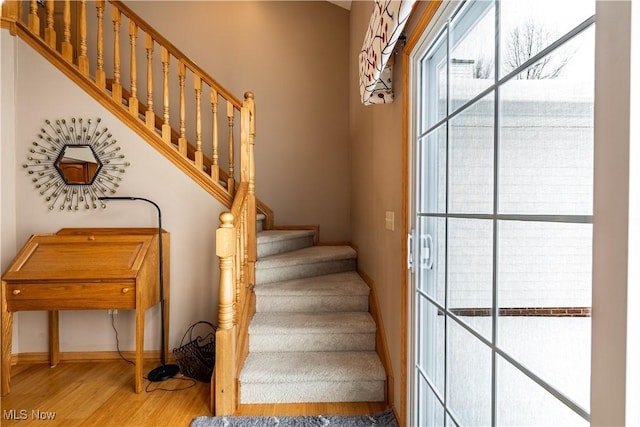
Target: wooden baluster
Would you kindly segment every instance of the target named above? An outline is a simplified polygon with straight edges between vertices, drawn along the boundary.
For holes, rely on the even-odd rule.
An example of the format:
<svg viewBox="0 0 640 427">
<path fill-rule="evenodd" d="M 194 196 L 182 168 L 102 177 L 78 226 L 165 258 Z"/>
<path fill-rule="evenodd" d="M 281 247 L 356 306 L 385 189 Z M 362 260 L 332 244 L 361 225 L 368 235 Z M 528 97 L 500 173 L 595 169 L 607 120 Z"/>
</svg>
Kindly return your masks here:
<svg viewBox="0 0 640 427">
<path fill-rule="evenodd" d="M 80 3 L 79 32 L 80 32 L 80 44 L 78 58 L 78 66 L 80 71 L 87 77 L 89 73 L 89 64 L 87 54 L 87 25 L 86 4 L 86 0 L 82 0 Z"/>
<path fill-rule="evenodd" d="M 64 59 L 68 62 L 73 62 L 73 47 L 71 43 L 71 15 L 70 0 L 64 0 L 63 21 L 63 39 L 61 47 L 62 47 L 62 55 Z"/>
<path fill-rule="evenodd" d="M 130 69 L 131 95 L 129 99 L 129 110 L 132 116 L 138 118 L 139 105 L 137 95 L 137 61 L 136 52 L 137 30 L 137 25 L 130 18 L 129 23 L 129 34 L 131 51 L 130 54 Z"/>
<path fill-rule="evenodd" d="M 212 88 L 211 91 L 212 120 L 212 154 L 211 177 L 214 182 L 219 183 L 219 165 L 218 142 L 218 123 L 217 119 L 218 107 L 218 94 L 216 90 Z"/>
<path fill-rule="evenodd" d="M 103 25 L 105 4 L 105 0 L 96 0 L 97 28 L 97 60 L 96 79 L 96 83 L 101 90 L 105 90 L 106 84 L 106 75 L 104 69 L 104 32 Z"/>
<path fill-rule="evenodd" d="M 227 212 L 220 215 L 221 226 L 216 230 L 216 254 L 219 258 L 220 269 L 219 284 L 219 305 L 218 328 L 216 332 L 216 345 L 215 381 L 211 381 L 211 388 L 212 396 L 215 396 L 215 415 L 225 414 L 230 416 L 236 408 L 236 329 L 233 324 L 234 280 L 233 270 L 235 250 L 235 230 L 233 225 L 234 216 Z"/>
<path fill-rule="evenodd" d="M 233 319 L 234 325 L 238 325 L 240 320 L 239 317 L 239 313 L 241 305 L 240 300 L 240 290 L 242 289 L 245 276 L 242 268 L 243 246 L 243 239 L 244 235 L 243 224 L 243 213 L 241 209 L 240 215 L 237 222 L 236 243 L 235 266 L 236 278 L 234 285 L 234 303 L 235 309 L 233 315 Z"/>
<path fill-rule="evenodd" d="M 246 167 L 248 184 L 247 199 L 248 208 L 247 223 L 248 236 L 247 249 L 247 283 L 252 287 L 255 283 L 255 263 L 257 259 L 256 222 L 255 173 L 254 151 L 255 145 L 255 111 L 254 94 L 250 92 L 246 92 L 244 96 L 245 100 L 242 109 L 247 111 L 248 126 L 247 143 L 246 154 L 246 160 L 248 164 Z"/>
<path fill-rule="evenodd" d="M 171 144 L 171 131 L 169 109 L 169 68 L 170 58 L 168 50 L 164 47 L 162 47 L 162 56 L 163 78 L 163 115 L 164 121 L 162 127 L 162 138 L 167 144 Z"/>
<path fill-rule="evenodd" d="M 180 59 L 179 66 L 179 128 L 180 136 L 178 142 L 178 149 L 181 155 L 187 157 L 186 123 L 185 93 L 186 66 L 184 62 Z"/>
<path fill-rule="evenodd" d="M 242 261 L 243 281 L 241 282 L 243 286 L 242 291 L 243 301 L 246 294 L 246 290 L 250 284 L 248 280 L 248 255 L 249 239 L 248 230 L 249 232 L 248 224 L 249 226 L 248 217 L 248 207 L 249 209 L 248 198 L 244 205 L 242 221 L 243 221 L 243 231 L 242 235 L 243 241 Z"/>
<path fill-rule="evenodd" d="M 201 96 L 202 88 L 201 79 L 198 75 L 194 75 L 195 100 L 196 104 L 196 150 L 194 159 L 196 168 L 200 171 L 204 170 L 203 169 L 202 136 L 202 129 L 201 106 Z"/>
<path fill-rule="evenodd" d="M 155 128 L 155 115 L 153 109 L 153 71 L 152 63 L 154 46 L 154 42 L 152 36 L 146 33 L 146 42 L 145 46 L 147 54 L 147 103 L 146 120 L 146 124 L 149 129 L 154 130 Z"/>
<path fill-rule="evenodd" d="M 236 194 L 235 193 L 234 164 L 234 140 L 233 136 L 234 126 L 234 107 L 231 102 L 227 101 L 227 114 L 229 130 L 228 141 L 228 152 L 229 164 L 227 188 L 228 192 L 232 195 Z"/>
<path fill-rule="evenodd" d="M 38 7 L 37 0 L 30 0 L 30 12 L 28 18 L 28 28 L 34 33 L 40 36 L 40 20 L 38 14 Z"/>
<path fill-rule="evenodd" d="M 122 103 L 122 87 L 120 81 L 120 35 L 121 13 L 119 9 L 112 4 L 112 17 L 114 33 L 114 80 L 112 86 L 112 98 L 120 104 Z"/>
<path fill-rule="evenodd" d="M 56 48 L 56 33 L 54 27 L 54 0 L 46 0 L 46 27 L 44 32 L 45 34 L 45 41 L 49 47 L 55 50 Z"/>
</svg>

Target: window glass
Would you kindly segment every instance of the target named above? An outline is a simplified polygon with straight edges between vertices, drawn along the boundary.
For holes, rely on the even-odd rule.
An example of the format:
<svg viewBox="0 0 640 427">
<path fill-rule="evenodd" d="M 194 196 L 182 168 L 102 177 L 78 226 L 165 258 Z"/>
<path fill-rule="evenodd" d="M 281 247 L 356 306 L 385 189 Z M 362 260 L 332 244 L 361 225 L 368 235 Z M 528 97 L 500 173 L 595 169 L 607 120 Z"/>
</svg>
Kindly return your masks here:
<svg viewBox="0 0 640 427">
<path fill-rule="evenodd" d="M 498 301 L 500 308 L 498 322 L 498 347 L 517 360 L 538 376 L 584 407 L 589 408 L 590 370 L 591 300 L 591 258 L 592 224 L 547 223 L 516 221 L 500 221 L 498 229 L 499 240 L 498 253 Z"/>
<path fill-rule="evenodd" d="M 454 321 L 448 321 L 447 330 L 447 386 L 448 396 L 447 405 L 455 416 L 458 423 L 464 426 L 485 426 L 491 424 L 491 400 L 492 356 L 491 349 L 480 342 Z"/>
<path fill-rule="evenodd" d="M 529 378 L 516 368 L 501 357 L 497 357 L 496 369 L 497 373 L 497 403 L 496 426 L 562 426 L 589 427 L 589 422 L 582 418 L 559 400 Z"/>
<path fill-rule="evenodd" d="M 449 311 L 457 316 L 485 338 L 491 341 L 492 333 L 493 284 L 493 221 L 478 219 L 464 219 L 450 218 L 448 222 L 448 279 L 447 286 Z"/>
<path fill-rule="evenodd" d="M 446 29 L 434 44 L 432 48 L 427 54 L 421 62 L 421 69 L 423 74 L 422 85 L 423 100 L 424 99 L 429 101 L 421 105 L 422 110 L 421 133 L 425 132 L 446 116 L 447 112 L 447 63 L 446 59 L 447 51 L 447 34 Z"/>
<path fill-rule="evenodd" d="M 417 359 L 421 370 L 440 394 L 444 394 L 444 317 L 442 312 L 434 305 L 425 298 L 419 297 L 418 304 L 418 308 L 420 319 L 424 326 L 421 330 L 419 338 Z M 431 348 L 435 344 L 435 348 Z"/>
<path fill-rule="evenodd" d="M 588 215 L 592 214 L 593 184 L 593 167 L 594 43 L 594 28 L 585 31 L 566 44 L 503 85 L 500 90 L 500 155 L 499 196 L 500 212 L 510 214 L 561 214 Z M 564 66 L 559 75 L 553 78 L 530 78 L 545 69 L 548 64 L 556 64 L 560 59 Z"/>
<path fill-rule="evenodd" d="M 515 69 L 595 13 L 595 1 L 579 0 L 539 0 L 533 1 L 511 0 L 501 0 L 500 6 L 501 32 L 500 30 L 501 73 L 502 77 Z M 552 72 L 554 67 L 561 63 L 560 57 L 555 56 L 552 63 L 541 74 L 548 75 Z"/>
<path fill-rule="evenodd" d="M 444 213 L 446 208 L 447 152 L 446 144 L 447 140 L 446 124 L 443 124 L 419 139 L 419 158 L 420 164 L 418 176 L 418 183 L 424 195 L 421 199 L 420 204 L 418 208 L 421 213 Z"/>
<path fill-rule="evenodd" d="M 495 80 L 495 42 L 495 11 L 493 2 L 485 1 L 465 2 L 465 6 L 456 14 L 451 26 L 451 54 L 449 62 L 451 86 L 450 103 L 452 112 L 493 84 Z"/>
<path fill-rule="evenodd" d="M 487 214 L 493 212 L 494 176 L 494 97 L 492 92 L 450 120 L 449 135 L 449 174 L 448 213 L 483 213 Z"/>
</svg>

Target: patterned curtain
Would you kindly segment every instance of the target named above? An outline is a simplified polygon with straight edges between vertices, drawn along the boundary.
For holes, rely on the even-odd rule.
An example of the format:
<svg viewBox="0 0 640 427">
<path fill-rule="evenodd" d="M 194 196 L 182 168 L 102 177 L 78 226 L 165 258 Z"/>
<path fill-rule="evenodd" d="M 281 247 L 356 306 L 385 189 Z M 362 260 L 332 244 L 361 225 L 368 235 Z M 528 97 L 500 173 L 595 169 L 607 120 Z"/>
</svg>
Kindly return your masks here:
<svg viewBox="0 0 640 427">
<path fill-rule="evenodd" d="M 389 62 L 394 50 L 395 44 L 400 36 L 416 0 L 375 0 L 375 5 L 366 36 L 359 57 L 361 102 L 365 105 L 388 103 L 393 101 L 392 78 L 393 61 Z"/>
</svg>

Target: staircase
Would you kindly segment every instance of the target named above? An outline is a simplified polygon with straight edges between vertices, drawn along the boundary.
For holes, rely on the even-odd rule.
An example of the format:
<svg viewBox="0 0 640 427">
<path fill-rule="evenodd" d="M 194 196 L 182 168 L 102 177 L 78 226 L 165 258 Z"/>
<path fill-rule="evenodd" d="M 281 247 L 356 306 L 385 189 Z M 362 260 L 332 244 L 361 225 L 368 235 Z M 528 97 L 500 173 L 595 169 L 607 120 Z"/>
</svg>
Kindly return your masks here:
<svg viewBox="0 0 640 427">
<path fill-rule="evenodd" d="M 47 1 L 43 7 L 38 1 L 5 0 L 1 5 L 1 26 L 26 42 L 214 197 L 230 210 L 220 215 L 220 226 L 216 233 L 216 254 L 220 260 L 218 326 L 216 334 L 216 366 L 211 388 L 211 406 L 217 415 L 231 415 L 239 404 L 256 403 L 339 402 L 385 402 L 387 379 L 385 370 L 376 352 L 376 324 L 369 312 L 369 288 L 356 272 L 356 251 L 347 245 L 325 246 L 316 244 L 317 234 L 314 230 L 274 230 L 273 212 L 255 196 L 255 111 L 253 95 L 248 91 L 241 102 L 121 2 L 98 0 L 89 9 L 86 2 Z M 138 71 L 136 56 L 143 43 L 147 66 Z M 258 224 L 264 222 L 266 230 L 256 227 L 256 210 L 263 213 Z M 146 101 L 139 100 L 138 89 L 145 87 Z M 77 13 L 77 27 L 72 27 L 71 10 Z M 105 57 L 113 63 L 113 75 L 105 66 Z M 95 49 L 87 50 L 88 40 L 95 40 Z M 114 43 L 105 43 L 106 30 Z M 190 91 L 195 102 L 186 103 Z M 89 11 L 95 16 L 95 20 L 87 20 Z"/>
<path fill-rule="evenodd" d="M 256 264 L 256 313 L 249 327 L 249 353 L 240 376 L 240 400 L 242 404 L 255 403 L 340 402 L 385 401 L 386 373 L 375 350 L 376 325 L 369 312 L 369 288 L 356 272 L 356 251 L 348 246 L 314 246 L 314 232 L 309 230 L 270 230 L 258 233 L 258 260 Z"/>
</svg>

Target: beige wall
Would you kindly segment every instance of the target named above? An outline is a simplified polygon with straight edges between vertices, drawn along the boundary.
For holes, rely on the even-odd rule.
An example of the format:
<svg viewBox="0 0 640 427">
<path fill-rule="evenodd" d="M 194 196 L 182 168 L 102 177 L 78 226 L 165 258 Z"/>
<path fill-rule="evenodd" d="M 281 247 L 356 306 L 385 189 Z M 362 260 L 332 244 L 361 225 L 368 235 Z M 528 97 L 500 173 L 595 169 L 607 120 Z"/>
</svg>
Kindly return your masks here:
<svg viewBox="0 0 640 427">
<path fill-rule="evenodd" d="M 0 164 L 2 175 L 0 234 L 2 238 L 0 262 L 3 273 L 29 236 L 35 233 L 52 233 L 64 227 L 157 227 L 157 212 L 152 206 L 142 202 L 113 202 L 105 209 L 71 211 L 49 210 L 43 196 L 38 193 L 21 164 L 25 163 L 31 143 L 37 136 L 46 119 L 68 119 L 72 117 L 99 118 L 114 136 L 131 165 L 126 172 L 116 195 L 145 197 L 158 203 L 162 210 L 163 227 L 170 232 L 171 283 L 171 308 L 169 348 L 177 347 L 186 329 L 197 320 L 217 321 L 218 279 L 218 264 L 215 255 L 215 231 L 219 222 L 218 217 L 224 207 L 194 182 L 19 38 L 10 36 L 2 30 L 2 108 L 0 117 L 2 132 Z M 105 310 L 91 311 L 63 311 L 60 316 L 60 351 L 115 351 L 115 339 L 109 316 Z M 47 312 L 20 312 L 15 315 L 13 353 L 47 352 Z M 134 349 L 135 318 L 132 310 L 120 310 L 116 321 L 122 350 Z M 145 320 L 145 349 L 159 350 L 159 311 L 157 306 L 148 311 Z M 7 106 L 5 100 L 14 100 Z"/>
<path fill-rule="evenodd" d="M 201 1 L 126 1 L 127 5 L 240 99 L 245 91 L 254 91 L 257 112 L 256 162 L 258 196 L 275 211 L 276 225 L 319 224 L 323 241 L 349 240 L 349 218 L 348 69 L 349 11 L 327 2 L 286 2 L 264 1 L 253 2 Z"/>
<path fill-rule="evenodd" d="M 395 80 L 394 85 L 396 99 L 392 104 L 365 106 L 360 102 L 358 68 L 358 57 L 373 8 L 373 2 L 352 2 L 350 28 L 351 34 L 349 64 L 351 179 L 351 212 L 352 240 L 359 249 L 359 268 L 374 280 L 379 301 L 390 355 L 393 367 L 395 406 L 399 410 L 401 391 L 401 302 L 402 249 L 404 242 L 402 231 L 402 157 L 402 112 L 401 59 L 398 55 L 394 71 Z M 395 212 L 395 231 L 385 230 L 385 211 Z"/>
</svg>

